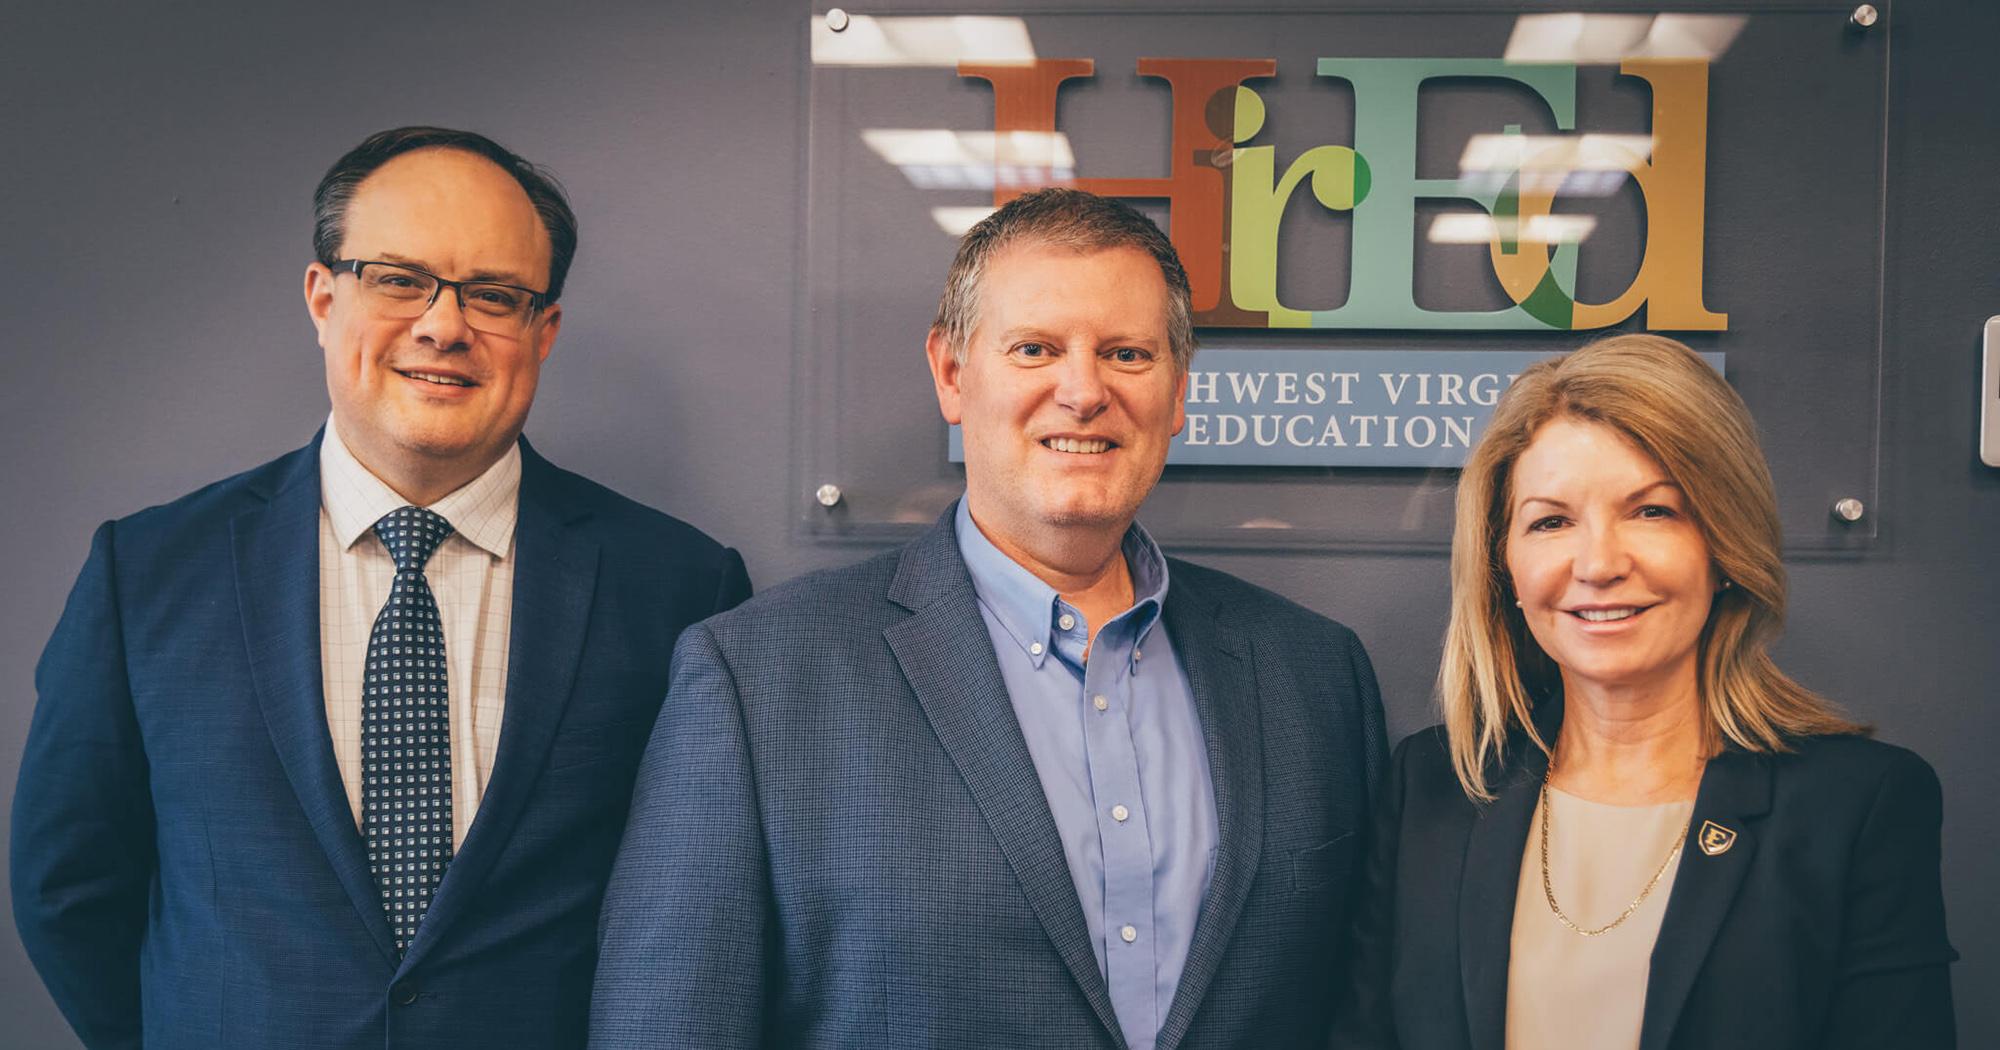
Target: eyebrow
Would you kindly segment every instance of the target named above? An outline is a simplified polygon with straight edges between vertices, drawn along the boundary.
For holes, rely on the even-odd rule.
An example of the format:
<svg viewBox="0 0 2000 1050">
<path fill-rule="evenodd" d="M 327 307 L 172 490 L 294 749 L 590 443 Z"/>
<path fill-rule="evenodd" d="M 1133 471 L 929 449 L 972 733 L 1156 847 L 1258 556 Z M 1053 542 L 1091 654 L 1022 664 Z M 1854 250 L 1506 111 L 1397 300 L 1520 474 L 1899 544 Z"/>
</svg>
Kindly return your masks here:
<svg viewBox="0 0 2000 1050">
<path fill-rule="evenodd" d="M 477 270 L 459 282 L 478 282 L 503 283 L 527 288 L 524 277 L 511 271 L 497 270 Z M 381 260 L 420 269 L 437 275 L 437 268 L 426 261 L 392 252 L 384 252 L 379 255 Z"/>
<path fill-rule="evenodd" d="M 1625 496 L 1623 502 L 1630 504 L 1659 488 L 1669 488 L 1684 495 L 1684 490 L 1674 481 L 1662 479 L 1644 485 Z M 1569 504 L 1550 497 L 1530 496 L 1523 498 L 1516 504 L 1517 508 L 1526 506 L 1531 503 L 1542 503 L 1561 510 L 1569 510 Z"/>
<path fill-rule="evenodd" d="M 1031 340 L 1057 346 L 1064 346 L 1064 340 L 1038 327 L 1027 325 L 1004 331 L 997 336 L 1002 345 L 1009 345 L 1024 340 Z M 1127 346 L 1144 349 L 1159 349 L 1168 345 L 1169 340 L 1165 336 L 1129 335 L 1118 335 L 1098 341 L 1100 346 L 1109 347 Z"/>
</svg>

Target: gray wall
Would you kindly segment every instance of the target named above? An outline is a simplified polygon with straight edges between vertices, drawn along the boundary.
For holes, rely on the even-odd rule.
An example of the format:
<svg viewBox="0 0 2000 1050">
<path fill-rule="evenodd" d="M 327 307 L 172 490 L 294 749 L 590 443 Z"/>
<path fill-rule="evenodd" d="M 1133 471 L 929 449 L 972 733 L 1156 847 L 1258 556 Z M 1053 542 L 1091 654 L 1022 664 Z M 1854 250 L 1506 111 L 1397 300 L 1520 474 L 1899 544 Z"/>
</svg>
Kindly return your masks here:
<svg viewBox="0 0 2000 1050">
<path fill-rule="evenodd" d="M 575 197 L 585 233 L 563 329 L 529 431 L 551 457 L 687 519 L 743 549 L 759 587 L 860 554 L 795 535 L 788 419 L 796 332 L 807 70 L 802 0 L 686 5 L 647 2 L 589 5 L 580 17 L 529 4 L 9 4 L 0 25 L 0 318 L 1 539 L 14 551 L 0 606 L 0 799 L 9 800 L 33 700 L 32 669 L 97 522 L 161 501 L 305 442 L 328 408 L 299 284 L 309 254 L 307 194 L 327 162 L 371 130 L 416 121 L 475 127 L 556 168 Z M 1965 1045 L 2000 1045 L 1997 884 L 2000 880 L 2000 770 L 1995 751 L 2000 477 L 1974 456 L 1979 323 L 2000 310 L 2000 250 L 1992 186 L 2000 162 L 1991 5 L 1970 0 L 1903 0 L 1894 7 L 1881 540 L 1862 557 L 1795 561 L 1793 618 L 1780 654 L 1789 669 L 1934 762 L 1946 789 L 1945 877 Z M 1375 654 L 1397 733 L 1430 721 L 1428 690 L 1445 609 L 1445 567 L 1437 555 L 1230 554 L 1205 559 L 1347 621 Z M 74 1046 L 6 923 L 0 935 L 0 1042 L 23 1047 Z M 912 369 L 924 319 L 911 318 Z"/>
</svg>

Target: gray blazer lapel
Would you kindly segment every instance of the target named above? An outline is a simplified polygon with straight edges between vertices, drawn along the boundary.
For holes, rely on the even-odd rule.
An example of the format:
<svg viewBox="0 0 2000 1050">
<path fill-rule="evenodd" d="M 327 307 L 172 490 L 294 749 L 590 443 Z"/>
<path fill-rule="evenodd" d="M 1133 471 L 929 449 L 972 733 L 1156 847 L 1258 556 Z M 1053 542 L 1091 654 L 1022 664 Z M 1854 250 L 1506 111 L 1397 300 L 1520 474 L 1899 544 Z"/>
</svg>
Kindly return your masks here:
<svg viewBox="0 0 2000 1050">
<path fill-rule="evenodd" d="M 1054 947 L 1113 1040 L 1123 1048 L 1123 1037 L 1097 963 L 1057 829 L 1003 681 L 969 576 L 957 548 L 951 512 L 905 550 L 887 596 L 914 614 L 883 632 L 886 640 L 935 733 L 955 765 Z"/>
<path fill-rule="evenodd" d="M 575 526 L 590 515 L 588 507 L 560 491 L 561 476 L 522 440 L 523 466 L 514 552 L 515 571 L 504 717 L 492 772 L 475 819 L 445 875 L 406 956 L 405 965 L 418 961 L 474 896 L 506 844 L 538 778 L 572 692 L 594 596 L 599 546 Z"/>
<path fill-rule="evenodd" d="M 1758 848 L 1755 819 L 1770 811 L 1772 788 L 1769 760 L 1731 747 L 1708 762 L 1690 819 L 1689 831 L 1651 959 L 1640 1041 L 1640 1050 L 1663 1050 L 1669 1045 L 1676 1022 L 1715 937 L 1727 915 Z M 1735 835 L 1724 850 L 1712 855 L 1701 847 L 1704 824 L 1710 821 Z"/>
<path fill-rule="evenodd" d="M 382 905 L 336 762 L 326 721 L 320 660 L 319 611 L 319 540 L 320 491 L 317 438 L 301 451 L 265 507 L 242 514 L 232 522 L 235 582 L 252 678 L 279 761 L 331 866 L 377 946 L 392 964 L 397 957 Z"/>
<path fill-rule="evenodd" d="M 1217 808 L 1218 840 L 1215 868 L 1192 937 L 1182 976 L 1157 1041 L 1161 1050 L 1171 1050 L 1185 1036 L 1224 957 L 1258 871 L 1264 825 L 1263 754 L 1260 696 L 1248 641 L 1239 635 L 1211 599 L 1183 576 L 1171 584 L 1162 619 L 1187 675 L 1203 730 Z"/>
</svg>

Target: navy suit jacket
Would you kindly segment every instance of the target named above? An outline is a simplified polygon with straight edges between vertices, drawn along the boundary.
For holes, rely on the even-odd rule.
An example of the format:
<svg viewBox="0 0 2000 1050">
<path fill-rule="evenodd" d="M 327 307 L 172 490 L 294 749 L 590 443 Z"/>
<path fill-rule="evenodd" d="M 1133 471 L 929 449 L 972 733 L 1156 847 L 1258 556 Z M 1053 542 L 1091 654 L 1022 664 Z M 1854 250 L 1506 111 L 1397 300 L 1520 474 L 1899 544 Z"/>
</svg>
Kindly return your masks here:
<svg viewBox="0 0 2000 1050">
<path fill-rule="evenodd" d="M 684 626 L 744 599 L 749 588 L 740 558 L 694 529 L 551 465 L 524 444 L 506 708 L 496 759 L 480 809 L 405 957 L 398 959 L 334 758 L 323 707 L 318 616 L 319 441 L 177 501 L 102 526 L 35 677 L 39 695 L 13 809 L 11 860 L 14 915 L 23 941 L 59 1007 L 88 1046 L 165 1048 L 562 1047 L 584 1043 L 600 899 L 619 836 L 640 751 L 667 689 L 667 655 Z"/>
<path fill-rule="evenodd" d="M 1734 1046 L 1767 1050 L 1934 1050 L 1954 1045 L 1948 963 L 1957 957 L 1946 940 L 1939 870 L 1941 790 L 1931 767 L 1909 751 L 1856 736 L 1796 739 L 1791 753 L 1756 754 L 1729 747 L 1707 763 L 1650 965 L 1639 1050 L 1707 1050 Z M 1469 801 L 1456 779 L 1441 727 L 1414 734 L 1398 746 L 1369 851 L 1367 893 L 1354 925 L 1354 961 L 1334 1045 L 1342 1050 L 1503 1050 L 1510 946 L 1521 863 L 1548 758 L 1519 732 L 1510 742 L 1509 761 L 1488 777 L 1497 799 L 1483 806 Z M 1699 846 L 1703 827 L 1709 820 L 1736 834 L 1726 849 L 1711 855 Z M 1537 717 L 1544 740 L 1557 738 L 1560 703 Z"/>
<path fill-rule="evenodd" d="M 1010 702 L 948 514 L 913 544 L 849 568 L 807 577 L 688 630 L 677 649 L 670 698 L 641 765 L 631 818 L 607 895 L 592 1016 L 592 1047 L 1123 1048 L 1055 825 Z M 1212 878 L 1159 1047 L 1278 1049 L 1324 1040 L 1340 930 L 1357 876 L 1360 838 L 1387 750 L 1373 670 L 1350 630 L 1222 573 L 1173 560 L 1163 620 L 1193 688 L 1214 783 L 1219 839 Z"/>
</svg>

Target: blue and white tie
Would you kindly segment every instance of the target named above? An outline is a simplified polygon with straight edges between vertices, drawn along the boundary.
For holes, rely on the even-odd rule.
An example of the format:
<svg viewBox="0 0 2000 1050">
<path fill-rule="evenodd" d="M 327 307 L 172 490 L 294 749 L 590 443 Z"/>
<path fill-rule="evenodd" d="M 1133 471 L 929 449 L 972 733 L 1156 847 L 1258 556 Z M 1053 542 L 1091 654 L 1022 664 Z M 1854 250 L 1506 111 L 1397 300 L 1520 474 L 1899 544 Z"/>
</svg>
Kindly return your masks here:
<svg viewBox="0 0 2000 1050">
<path fill-rule="evenodd" d="M 427 509 L 405 506 L 378 520 L 374 530 L 395 562 L 396 573 L 389 597 L 372 628 L 363 683 L 363 833 L 373 874 L 399 954 L 408 949 L 452 856 L 452 788 L 445 649 L 437 606 L 423 571 L 428 559 L 453 530 L 446 520 Z"/>
</svg>

